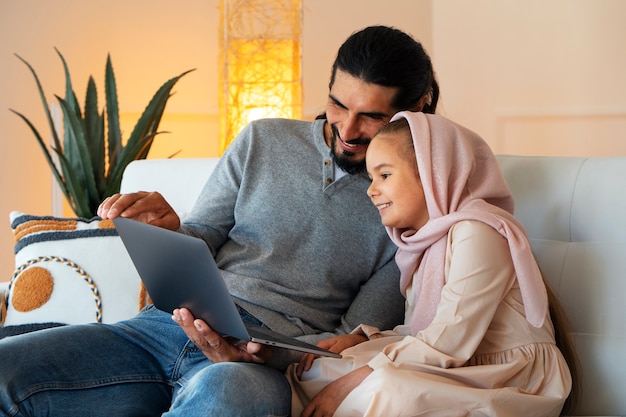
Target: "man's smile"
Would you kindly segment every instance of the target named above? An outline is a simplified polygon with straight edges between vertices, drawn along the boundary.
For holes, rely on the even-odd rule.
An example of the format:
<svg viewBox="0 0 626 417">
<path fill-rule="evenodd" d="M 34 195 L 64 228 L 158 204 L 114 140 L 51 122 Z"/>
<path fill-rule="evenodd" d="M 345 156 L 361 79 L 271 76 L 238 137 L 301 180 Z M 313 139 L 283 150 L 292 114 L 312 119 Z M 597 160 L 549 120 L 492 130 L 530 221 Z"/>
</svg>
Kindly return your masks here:
<svg viewBox="0 0 626 417">
<path fill-rule="evenodd" d="M 347 151 L 355 153 L 358 152 L 362 150 L 366 150 L 369 143 L 369 139 L 368 141 L 362 140 L 357 140 L 349 142 L 347 142 L 340 138 L 338 138 L 339 143 L 342 148 Z"/>
</svg>

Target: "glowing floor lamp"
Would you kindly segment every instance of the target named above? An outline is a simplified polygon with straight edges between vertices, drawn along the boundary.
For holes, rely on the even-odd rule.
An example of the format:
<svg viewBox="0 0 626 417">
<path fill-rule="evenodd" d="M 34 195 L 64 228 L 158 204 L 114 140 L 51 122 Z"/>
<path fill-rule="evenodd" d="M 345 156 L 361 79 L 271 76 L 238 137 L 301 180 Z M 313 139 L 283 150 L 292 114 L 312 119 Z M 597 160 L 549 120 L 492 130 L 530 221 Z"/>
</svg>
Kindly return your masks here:
<svg viewBox="0 0 626 417">
<path fill-rule="evenodd" d="M 220 155 L 225 150 L 240 130 L 252 120 L 269 117 L 302 118 L 301 43 L 302 11 L 302 0 L 221 0 L 221 64 L 220 77 L 221 81 L 220 100 L 221 115 L 220 138 Z"/>
</svg>

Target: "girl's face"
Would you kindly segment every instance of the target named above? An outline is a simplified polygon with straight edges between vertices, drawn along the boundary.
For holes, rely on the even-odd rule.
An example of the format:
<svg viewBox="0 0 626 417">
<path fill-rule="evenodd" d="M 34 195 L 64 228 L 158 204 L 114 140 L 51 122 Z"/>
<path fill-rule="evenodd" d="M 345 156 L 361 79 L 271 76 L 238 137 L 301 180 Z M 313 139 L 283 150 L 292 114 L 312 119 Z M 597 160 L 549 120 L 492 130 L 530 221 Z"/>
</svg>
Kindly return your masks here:
<svg viewBox="0 0 626 417">
<path fill-rule="evenodd" d="M 406 133 L 383 133 L 375 137 L 370 144 L 366 156 L 367 171 L 372 182 L 367 192 L 373 204 L 378 208 L 381 219 L 383 225 L 391 228 L 419 230 L 429 219 L 423 188 L 417 170 L 415 159 L 400 156 L 400 149 L 401 143 L 405 138 L 391 137 Z"/>
</svg>

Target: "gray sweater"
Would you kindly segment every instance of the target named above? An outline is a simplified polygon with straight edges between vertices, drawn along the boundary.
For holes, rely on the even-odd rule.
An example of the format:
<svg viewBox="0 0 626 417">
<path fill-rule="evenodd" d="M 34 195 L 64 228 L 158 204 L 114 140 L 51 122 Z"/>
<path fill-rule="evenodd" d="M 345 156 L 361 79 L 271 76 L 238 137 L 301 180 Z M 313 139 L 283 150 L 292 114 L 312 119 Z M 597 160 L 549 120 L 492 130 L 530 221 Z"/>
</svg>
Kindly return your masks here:
<svg viewBox="0 0 626 417">
<path fill-rule="evenodd" d="M 323 136 L 323 121 L 308 122 L 282 119 L 267 119 L 254 122 L 245 128 L 225 152 L 202 192 L 194 208 L 181 227 L 183 232 L 202 238 L 208 243 L 223 274 L 235 302 L 273 329 L 314 343 L 328 337 L 349 332 L 361 322 L 381 328 L 390 328 L 403 321 L 404 302 L 399 290 L 399 272 L 394 260 L 395 248 L 382 225 L 377 211 L 365 193 L 370 182 L 365 175 L 346 175 L 335 182 L 333 162 Z"/>
</svg>

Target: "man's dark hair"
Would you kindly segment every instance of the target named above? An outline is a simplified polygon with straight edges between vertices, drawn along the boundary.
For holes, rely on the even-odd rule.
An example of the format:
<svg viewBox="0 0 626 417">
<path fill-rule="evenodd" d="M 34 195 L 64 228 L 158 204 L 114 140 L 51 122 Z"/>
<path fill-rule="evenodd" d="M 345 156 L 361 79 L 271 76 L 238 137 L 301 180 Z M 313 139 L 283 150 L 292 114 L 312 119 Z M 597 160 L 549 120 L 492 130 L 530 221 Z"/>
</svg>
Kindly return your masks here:
<svg viewBox="0 0 626 417">
<path fill-rule="evenodd" d="M 425 95 L 429 95 L 422 110 L 425 113 L 435 113 L 436 108 L 439 97 L 439 87 L 435 77 L 430 58 L 420 43 L 404 32 L 394 28 L 385 26 L 371 26 L 354 33 L 343 43 L 339 50 L 332 69 L 329 87 L 333 86 L 337 69 L 341 70 L 368 83 L 389 87 L 396 87 L 398 91 L 391 104 L 398 111 L 413 109 Z"/>
</svg>

